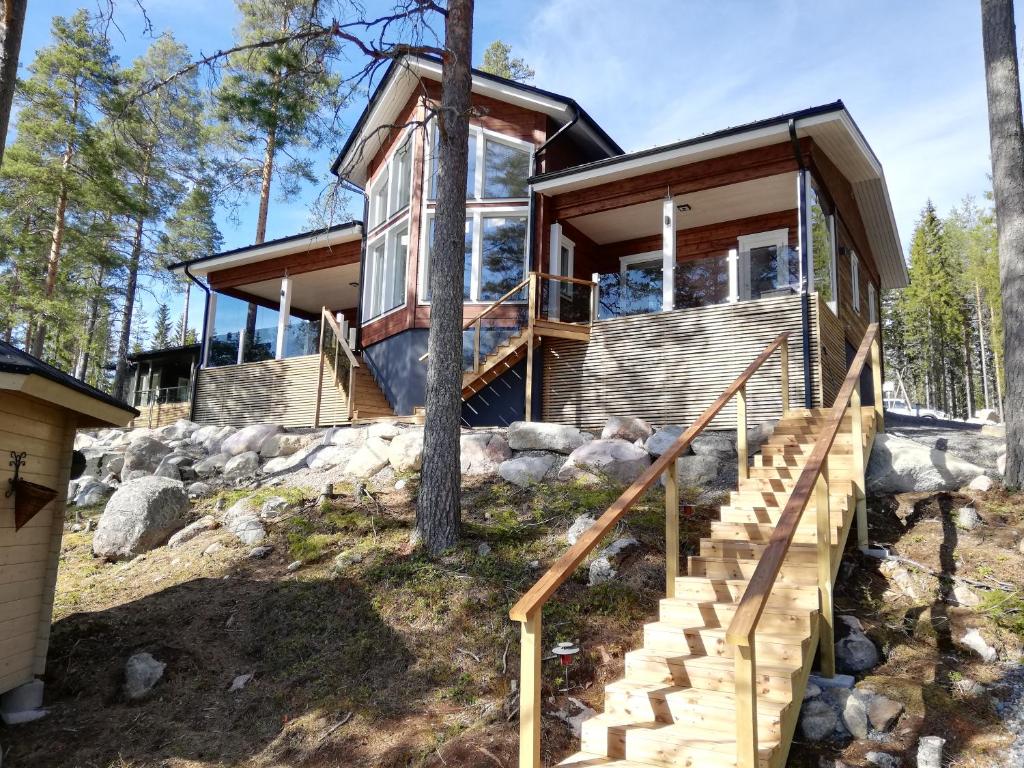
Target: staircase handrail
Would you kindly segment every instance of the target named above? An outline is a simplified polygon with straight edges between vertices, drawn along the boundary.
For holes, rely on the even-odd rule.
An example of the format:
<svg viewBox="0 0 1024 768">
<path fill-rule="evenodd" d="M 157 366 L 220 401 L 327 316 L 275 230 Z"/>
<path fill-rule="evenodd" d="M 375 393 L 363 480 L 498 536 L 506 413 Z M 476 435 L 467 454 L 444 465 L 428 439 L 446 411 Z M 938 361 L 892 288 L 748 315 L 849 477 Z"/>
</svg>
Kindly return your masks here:
<svg viewBox="0 0 1024 768">
<path fill-rule="evenodd" d="M 740 768 L 758 767 L 755 638 L 757 626 L 784 562 L 804 511 L 815 493 L 817 508 L 817 556 L 822 623 L 819 634 L 822 672 L 828 676 L 834 675 L 834 650 L 832 630 L 831 570 L 831 519 L 829 510 L 828 457 L 848 409 L 852 408 L 852 451 L 857 468 L 854 473 L 862 483 L 863 472 L 862 417 L 860 390 L 860 377 L 869 354 L 872 359 L 876 428 L 882 430 L 879 330 L 878 323 L 869 325 L 820 434 L 800 474 L 741 598 L 726 633 L 726 640 L 736 648 L 737 764 Z M 866 520 L 858 518 L 858 528 L 866 534 Z M 858 502 L 858 516 L 865 515 L 862 504 Z"/>
<path fill-rule="evenodd" d="M 322 316 L 332 330 L 340 348 L 344 351 L 350 362 L 353 367 L 359 367 L 360 364 L 353 351 L 350 347 L 340 327 L 332 313 L 324 307 L 322 310 Z"/>
<path fill-rule="evenodd" d="M 538 768 L 540 764 L 540 694 L 541 620 L 542 608 L 554 592 L 566 581 L 601 540 L 664 473 L 666 478 L 666 588 L 669 596 L 673 595 L 679 560 L 678 537 L 679 503 L 676 460 L 734 396 L 738 396 L 738 459 L 742 467 L 746 466 L 746 383 L 780 347 L 784 415 L 788 410 L 788 340 L 790 335 L 788 331 L 778 335 L 671 446 L 636 479 L 600 517 L 548 570 L 517 602 L 510 611 L 510 618 L 521 623 L 520 768 Z"/>
<path fill-rule="evenodd" d="M 325 352 L 325 338 L 328 331 L 334 337 L 335 357 L 331 365 L 334 373 L 335 387 L 340 386 L 337 358 L 340 351 L 344 352 L 349 362 L 349 366 L 346 399 L 347 418 L 350 422 L 355 412 L 355 369 L 361 366 L 335 317 L 326 307 L 322 307 L 319 343 L 319 361 L 316 396 L 313 423 L 314 428 L 320 426 L 320 418 L 322 398 L 324 365 L 326 357 Z"/>
</svg>

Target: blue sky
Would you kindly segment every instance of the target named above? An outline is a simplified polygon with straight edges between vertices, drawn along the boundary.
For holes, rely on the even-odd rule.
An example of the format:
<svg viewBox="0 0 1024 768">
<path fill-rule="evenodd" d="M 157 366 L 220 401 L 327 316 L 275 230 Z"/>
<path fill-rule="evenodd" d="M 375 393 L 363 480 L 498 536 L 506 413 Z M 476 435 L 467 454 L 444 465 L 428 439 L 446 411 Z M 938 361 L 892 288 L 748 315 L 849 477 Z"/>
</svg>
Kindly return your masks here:
<svg viewBox="0 0 1024 768">
<path fill-rule="evenodd" d="M 901 238 L 908 244 L 917 215 L 929 197 L 943 213 L 969 193 L 980 199 L 989 187 L 989 145 L 978 3 L 968 0 L 933 0 L 912 3 L 887 0 L 721 0 L 664 2 L 657 0 L 477 0 L 474 46 L 476 60 L 490 41 L 502 38 L 537 71 L 534 85 L 574 97 L 628 152 L 842 98 L 884 165 Z M 236 15 L 230 0 L 142 0 L 157 32 L 169 29 L 195 52 L 209 53 L 230 43 Z M 309 227 L 309 204 L 327 181 L 329 164 L 346 136 L 340 134 L 313 156 L 324 180 L 290 203 L 272 201 L 267 236 L 274 239 Z M 36 0 L 30 4 L 21 59 L 23 67 L 47 40 L 50 16 L 73 12 L 68 0 Z M 112 32 L 116 50 L 126 64 L 148 45 L 134 0 L 119 0 L 117 18 L 124 35 Z M 255 204 L 242 209 L 237 224 L 222 216 L 220 223 L 227 249 L 253 242 Z M 157 299 L 171 303 L 173 313 L 180 313 L 180 299 L 157 291 L 142 301 L 150 315 Z M 358 117 L 362 101 L 349 109 L 348 126 Z M 201 323 L 199 307 L 193 308 L 192 325 Z M 352 201 L 352 212 L 361 212 L 361 203 Z M 371 11 L 389 4 L 369 2 Z"/>
</svg>

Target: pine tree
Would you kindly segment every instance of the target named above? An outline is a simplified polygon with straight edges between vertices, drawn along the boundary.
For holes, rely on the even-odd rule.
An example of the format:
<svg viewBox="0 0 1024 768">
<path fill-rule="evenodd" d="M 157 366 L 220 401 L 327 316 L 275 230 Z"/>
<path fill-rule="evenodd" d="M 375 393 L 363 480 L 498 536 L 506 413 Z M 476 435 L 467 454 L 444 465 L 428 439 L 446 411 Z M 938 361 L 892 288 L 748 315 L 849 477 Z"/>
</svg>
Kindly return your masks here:
<svg viewBox="0 0 1024 768">
<path fill-rule="evenodd" d="M 508 79 L 520 82 L 524 82 L 532 80 L 535 74 L 534 70 L 520 57 L 511 58 L 511 46 L 500 40 L 494 40 L 483 53 L 483 61 L 479 68 L 483 71 Z"/>
<path fill-rule="evenodd" d="M 171 346 L 171 342 L 173 330 L 170 318 L 170 311 L 167 303 L 160 303 L 157 308 L 157 312 L 154 319 L 154 328 L 152 342 L 152 349 L 163 349 Z"/>
</svg>

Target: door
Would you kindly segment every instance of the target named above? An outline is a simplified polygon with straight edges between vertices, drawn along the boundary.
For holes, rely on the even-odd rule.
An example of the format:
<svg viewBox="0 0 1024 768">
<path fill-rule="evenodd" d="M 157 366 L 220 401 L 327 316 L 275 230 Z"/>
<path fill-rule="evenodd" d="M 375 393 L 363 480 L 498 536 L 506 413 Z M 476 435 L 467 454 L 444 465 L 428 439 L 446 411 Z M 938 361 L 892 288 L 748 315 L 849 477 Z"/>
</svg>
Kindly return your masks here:
<svg viewBox="0 0 1024 768">
<path fill-rule="evenodd" d="M 739 296 L 741 300 L 756 299 L 788 290 L 789 286 L 798 282 L 797 276 L 790 273 L 795 264 L 788 251 L 788 229 L 779 229 L 771 231 L 745 235 L 738 237 L 739 263 Z"/>
<path fill-rule="evenodd" d="M 548 315 L 550 320 L 559 321 L 564 317 L 566 322 L 573 322 L 571 309 L 573 305 L 573 284 L 561 281 L 550 280 L 547 287 L 548 299 Z M 575 243 L 564 236 L 559 236 L 557 249 L 552 253 L 551 260 L 549 267 L 552 275 L 567 277 L 572 277 L 574 273 L 574 263 Z"/>
</svg>

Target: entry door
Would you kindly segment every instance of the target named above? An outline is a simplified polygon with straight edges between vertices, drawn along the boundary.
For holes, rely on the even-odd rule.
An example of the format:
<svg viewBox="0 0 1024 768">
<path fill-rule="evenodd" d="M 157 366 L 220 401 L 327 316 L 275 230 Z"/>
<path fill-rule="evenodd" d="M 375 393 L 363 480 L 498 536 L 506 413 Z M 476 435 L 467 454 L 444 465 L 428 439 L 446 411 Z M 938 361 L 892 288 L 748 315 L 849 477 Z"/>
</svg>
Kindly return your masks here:
<svg viewBox="0 0 1024 768">
<path fill-rule="evenodd" d="M 566 277 L 572 277 L 574 273 L 574 263 L 575 243 L 562 235 L 558 242 L 558 248 L 552 253 L 551 262 L 549 266 L 551 274 Z M 567 307 L 572 307 L 573 283 L 551 280 L 548 289 L 548 313 L 551 320 L 558 321 L 562 319 L 562 310 L 563 302 Z M 572 318 L 566 317 L 567 322 L 572 322 Z"/>
</svg>

